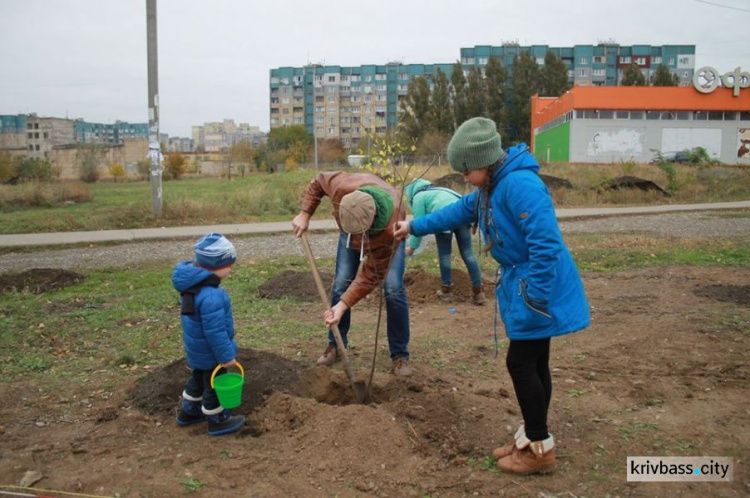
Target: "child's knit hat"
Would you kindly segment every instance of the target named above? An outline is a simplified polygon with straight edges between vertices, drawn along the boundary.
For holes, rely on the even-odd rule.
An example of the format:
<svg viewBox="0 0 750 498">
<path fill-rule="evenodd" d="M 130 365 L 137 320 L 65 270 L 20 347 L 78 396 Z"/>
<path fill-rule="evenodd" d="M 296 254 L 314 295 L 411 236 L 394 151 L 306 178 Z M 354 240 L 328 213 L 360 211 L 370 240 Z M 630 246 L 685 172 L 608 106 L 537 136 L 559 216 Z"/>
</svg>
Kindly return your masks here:
<svg viewBox="0 0 750 498">
<path fill-rule="evenodd" d="M 231 242 L 220 233 L 210 233 L 203 236 L 195 245 L 195 258 L 198 265 L 209 270 L 217 270 L 228 267 L 236 262 L 237 254 L 235 249 Z"/>
<path fill-rule="evenodd" d="M 448 160 L 455 171 L 466 174 L 470 171 L 492 166 L 505 157 L 506 154 L 502 147 L 501 138 L 497 131 L 495 122 L 489 118 L 476 117 L 466 121 L 457 129 L 449 143 L 447 149 Z"/>
</svg>

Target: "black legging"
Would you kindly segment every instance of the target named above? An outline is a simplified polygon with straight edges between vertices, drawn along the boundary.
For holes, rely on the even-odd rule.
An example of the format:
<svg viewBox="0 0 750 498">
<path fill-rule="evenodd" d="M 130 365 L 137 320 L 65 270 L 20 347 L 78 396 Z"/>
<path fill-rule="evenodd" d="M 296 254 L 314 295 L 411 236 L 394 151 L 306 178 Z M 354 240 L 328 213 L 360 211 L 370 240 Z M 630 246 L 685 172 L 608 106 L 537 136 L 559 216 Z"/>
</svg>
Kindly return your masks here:
<svg viewBox="0 0 750 498">
<path fill-rule="evenodd" d="M 549 366 L 550 338 L 536 340 L 511 340 L 507 355 L 506 364 L 511 377 L 524 420 L 526 436 L 532 441 L 544 440 L 549 437 L 547 429 L 547 415 L 551 398 L 552 388 L 551 376 Z"/>
</svg>

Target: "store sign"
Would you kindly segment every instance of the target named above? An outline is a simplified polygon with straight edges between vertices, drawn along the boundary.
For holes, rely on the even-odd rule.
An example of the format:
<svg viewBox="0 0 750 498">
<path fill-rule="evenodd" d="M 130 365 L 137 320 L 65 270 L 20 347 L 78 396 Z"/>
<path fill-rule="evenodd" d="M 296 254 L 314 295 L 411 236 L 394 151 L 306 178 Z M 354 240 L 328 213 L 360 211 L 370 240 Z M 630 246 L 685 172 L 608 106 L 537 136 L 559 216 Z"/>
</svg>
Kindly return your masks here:
<svg viewBox="0 0 750 498">
<path fill-rule="evenodd" d="M 734 97 L 738 97 L 741 89 L 746 89 L 750 87 L 750 73 L 742 71 L 738 66 L 734 71 L 725 73 L 721 76 L 715 68 L 709 66 L 705 66 L 696 71 L 693 78 L 693 85 L 696 90 L 702 93 L 712 93 L 720 84 L 727 88 L 732 88 Z"/>
</svg>

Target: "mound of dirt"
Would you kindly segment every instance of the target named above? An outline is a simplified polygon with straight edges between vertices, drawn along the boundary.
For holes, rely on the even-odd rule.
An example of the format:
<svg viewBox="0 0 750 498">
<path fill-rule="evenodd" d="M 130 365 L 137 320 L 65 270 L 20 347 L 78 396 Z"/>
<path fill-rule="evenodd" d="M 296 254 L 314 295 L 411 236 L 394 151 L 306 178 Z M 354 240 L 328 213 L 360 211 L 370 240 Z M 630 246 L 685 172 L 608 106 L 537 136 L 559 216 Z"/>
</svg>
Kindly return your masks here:
<svg viewBox="0 0 750 498">
<path fill-rule="evenodd" d="M 0 294 L 13 289 L 20 291 L 26 290 L 35 294 L 39 294 L 63 288 L 81 282 L 86 278 L 82 275 L 71 271 L 61 269 L 43 268 L 31 269 L 18 273 L 8 273 L 0 275 Z"/>
<path fill-rule="evenodd" d="M 709 298 L 724 302 L 729 302 L 750 307 L 750 285 L 715 284 L 696 288 L 694 292 L 696 296 Z"/>
<path fill-rule="evenodd" d="M 318 291 L 313 277 L 310 272 L 300 272 L 291 270 L 287 270 L 263 283 L 258 289 L 259 296 L 263 298 L 272 299 L 277 299 L 287 297 L 302 301 L 316 301 L 320 299 Z M 329 293 L 333 280 L 333 276 L 321 272 L 321 278 Z"/>
<path fill-rule="evenodd" d="M 655 191 L 669 197 L 669 193 L 664 190 L 652 181 L 630 176 L 622 176 L 604 182 L 601 186 L 602 189 L 607 190 L 634 189 L 638 189 L 644 191 Z"/>
<path fill-rule="evenodd" d="M 439 275 L 432 275 L 421 270 L 416 271 L 410 271 L 405 274 L 404 280 L 408 299 L 410 303 L 438 302 L 436 292 L 441 286 L 441 280 Z M 470 278 L 466 272 L 454 269 L 452 273 L 454 301 L 463 302 L 471 299 L 472 295 L 472 286 Z"/>
<path fill-rule="evenodd" d="M 258 290 L 260 297 L 276 299 L 287 297 L 305 301 L 318 301 L 319 295 L 314 280 L 309 273 L 288 270 L 274 277 L 263 283 Z M 440 289 L 441 283 L 439 275 L 433 275 L 420 270 L 406 272 L 404 279 L 408 300 L 414 303 L 437 302 L 436 291 Z M 454 301 L 459 302 L 466 302 L 472 298 L 472 286 L 470 278 L 466 272 L 454 269 L 452 273 Z M 332 282 L 332 275 L 322 274 L 323 283 Z M 370 295 L 377 298 L 377 291 Z"/>
<path fill-rule="evenodd" d="M 565 179 L 548 175 L 540 174 L 539 176 L 548 188 L 548 189 L 553 190 L 561 188 L 572 189 L 573 187 L 572 183 Z"/>
<path fill-rule="evenodd" d="M 271 353 L 244 348 L 240 348 L 237 353 L 237 360 L 242 364 L 246 374 L 246 384 L 243 391 L 243 401 L 238 410 L 244 414 L 261 405 L 267 396 L 274 392 L 282 391 L 296 392 L 294 388 L 298 383 L 297 364 Z M 147 413 L 172 412 L 176 409 L 184 386 L 189 376 L 190 370 L 184 358 L 155 370 L 138 380 L 130 395 L 134 406 Z"/>
</svg>

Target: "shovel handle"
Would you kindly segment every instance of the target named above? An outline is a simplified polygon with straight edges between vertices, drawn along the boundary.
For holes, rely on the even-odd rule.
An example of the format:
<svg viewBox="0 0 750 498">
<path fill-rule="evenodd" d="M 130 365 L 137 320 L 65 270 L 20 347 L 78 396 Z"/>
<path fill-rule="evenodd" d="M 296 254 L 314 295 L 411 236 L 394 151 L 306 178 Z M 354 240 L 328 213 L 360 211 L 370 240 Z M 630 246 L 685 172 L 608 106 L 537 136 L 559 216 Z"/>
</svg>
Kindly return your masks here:
<svg viewBox="0 0 750 498">
<path fill-rule="evenodd" d="M 224 365 L 220 364 L 215 367 L 215 368 L 212 373 L 210 381 L 211 388 L 214 389 L 214 379 L 217 373 L 223 366 Z M 245 374 L 244 369 L 240 363 L 236 361 L 236 365 L 239 369 L 243 378 L 244 378 Z"/>
</svg>

